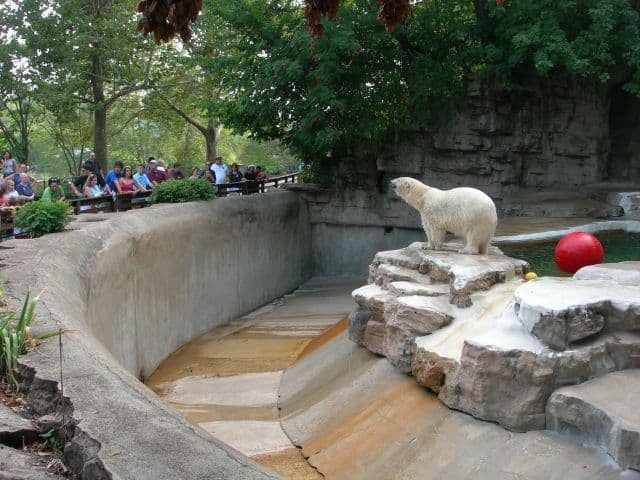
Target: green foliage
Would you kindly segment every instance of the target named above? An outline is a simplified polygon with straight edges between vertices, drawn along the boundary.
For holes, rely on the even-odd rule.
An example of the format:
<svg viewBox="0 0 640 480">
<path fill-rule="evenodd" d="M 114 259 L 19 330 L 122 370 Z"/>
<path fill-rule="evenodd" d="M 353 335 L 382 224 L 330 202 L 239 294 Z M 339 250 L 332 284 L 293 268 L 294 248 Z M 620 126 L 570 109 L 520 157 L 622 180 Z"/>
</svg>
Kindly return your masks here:
<svg viewBox="0 0 640 480">
<path fill-rule="evenodd" d="M 367 0 L 342 1 L 338 22 L 325 22 L 325 35 L 313 40 L 309 37 L 299 4 L 295 2 L 279 2 L 276 9 L 271 2 L 239 1 L 218 5 L 207 14 L 219 17 L 217 33 L 229 29 L 223 48 L 208 64 L 233 69 L 223 79 L 225 90 L 239 92 L 222 107 L 221 114 L 225 125 L 241 132 L 247 131 L 259 139 L 278 139 L 309 163 L 331 163 L 331 157 L 354 153 L 375 153 L 382 145 L 390 127 L 411 123 L 417 115 L 426 118 L 438 111 L 439 99 L 446 99 L 463 87 L 463 77 L 478 50 L 470 39 L 474 19 L 471 3 L 465 0 L 421 2 L 416 4 L 410 22 L 388 35 L 377 20 L 375 4 Z"/>
<path fill-rule="evenodd" d="M 100 128 L 108 133 L 109 166 L 117 158 L 136 165 L 151 155 L 169 162 L 180 161 L 185 168 L 202 165 L 206 155 L 205 134 L 224 125 L 221 136 L 215 136 L 215 148 L 229 163 L 260 164 L 271 172 L 294 167 L 302 161 L 310 166 L 310 176 L 319 182 L 332 182 L 335 159 L 347 156 L 374 157 L 393 131 L 409 124 L 421 126 L 449 111 L 471 74 L 496 75 L 506 86 L 522 75 L 549 76 L 560 70 L 640 94 L 640 23 L 637 3 L 626 0 L 506 0 L 498 5 L 492 0 L 433 0 L 414 2 L 407 22 L 388 34 L 376 18 L 376 4 L 371 0 L 342 0 L 336 22 L 323 21 L 325 36 L 310 39 L 300 0 L 205 0 L 192 40 L 186 45 L 169 44 L 158 48 L 136 32 L 131 1 L 85 2 L 79 0 L 26 0 L 0 3 L 5 32 L 0 34 L 0 105 L 7 128 L 2 130 L 0 145 L 13 150 L 19 158 L 27 154 L 39 171 L 64 176 L 75 174 Z M 108 113 L 106 126 L 96 123 L 99 111 Z"/>
<path fill-rule="evenodd" d="M 40 201 L 33 201 L 22 206 L 16 215 L 15 222 L 16 226 L 31 233 L 34 237 L 38 237 L 44 234 L 64 230 L 68 220 L 67 215 L 69 207 L 67 203 L 63 201 L 44 202 Z"/>
<path fill-rule="evenodd" d="M 200 178 L 194 179 L 189 178 L 180 180 L 170 180 L 163 182 L 154 188 L 149 200 L 151 203 L 175 203 L 196 201 L 203 200 L 210 200 L 214 196 L 216 191 L 215 186 L 205 179 Z"/>
<path fill-rule="evenodd" d="M 556 70 L 563 69 L 577 76 L 594 79 L 604 83 L 625 83 L 625 89 L 637 90 L 640 78 L 638 72 L 640 61 L 640 16 L 628 0 L 570 0 L 561 2 L 550 0 L 531 1 L 527 0 L 512 0 L 500 6 L 492 5 L 486 29 L 491 35 L 484 43 L 484 63 L 481 67 L 485 72 L 495 74 L 507 81 L 520 71 L 532 70 L 544 77 Z"/>
<path fill-rule="evenodd" d="M 17 357 L 26 352 L 27 347 L 29 340 L 29 330 L 34 317 L 35 307 L 37 300 L 30 300 L 30 293 L 27 292 L 19 317 L 13 312 L 5 312 L 0 313 L 0 377 L 17 390 L 19 389 L 17 361 Z"/>
</svg>

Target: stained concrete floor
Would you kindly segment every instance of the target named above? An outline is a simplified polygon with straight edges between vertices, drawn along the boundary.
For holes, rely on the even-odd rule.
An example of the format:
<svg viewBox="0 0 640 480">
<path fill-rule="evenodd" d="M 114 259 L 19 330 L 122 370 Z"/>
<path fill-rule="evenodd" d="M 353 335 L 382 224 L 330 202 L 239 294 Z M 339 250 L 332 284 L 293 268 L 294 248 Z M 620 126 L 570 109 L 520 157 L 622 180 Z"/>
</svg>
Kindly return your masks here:
<svg viewBox="0 0 640 480">
<path fill-rule="evenodd" d="M 164 400 L 212 435 L 286 478 L 303 480 L 323 478 L 304 458 L 300 449 L 293 445 L 280 426 L 277 403 L 280 382 L 285 369 L 346 329 L 346 317 L 355 304 L 349 295 L 351 291 L 365 283 L 365 279 L 316 278 L 303 285 L 295 292 L 227 325 L 219 327 L 183 346 L 164 362 L 148 380 L 147 384 Z"/>
</svg>

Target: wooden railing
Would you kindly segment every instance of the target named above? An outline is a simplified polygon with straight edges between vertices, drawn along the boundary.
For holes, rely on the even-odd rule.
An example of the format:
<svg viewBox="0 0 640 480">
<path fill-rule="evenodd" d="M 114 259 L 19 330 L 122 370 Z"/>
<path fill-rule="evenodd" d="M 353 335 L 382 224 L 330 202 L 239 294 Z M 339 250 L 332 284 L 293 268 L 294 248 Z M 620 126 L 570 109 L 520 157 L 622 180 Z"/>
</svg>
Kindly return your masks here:
<svg viewBox="0 0 640 480">
<path fill-rule="evenodd" d="M 87 198 L 73 199 L 68 202 L 74 209 L 74 214 L 104 212 L 125 211 L 134 208 L 140 208 L 148 205 L 148 198 L 152 192 L 150 191 L 143 191 L 134 196 L 126 194 L 117 194 L 115 197 L 111 195 L 91 198 Z"/>
<path fill-rule="evenodd" d="M 105 196 L 90 198 L 78 198 L 66 200 L 73 209 L 75 214 L 124 211 L 149 205 L 148 199 L 152 192 L 148 190 L 139 193 L 134 196 L 123 194 Z M 245 195 L 257 193 L 263 193 L 270 188 L 278 188 L 283 184 L 297 182 L 298 173 L 293 173 L 256 181 L 249 181 L 245 180 L 241 182 L 221 184 L 216 185 L 218 190 L 217 196 L 223 196 L 233 193 Z M 14 218 L 19 206 L 0 208 L 0 238 L 5 238 L 13 236 L 14 230 Z"/>
<path fill-rule="evenodd" d="M 240 182 L 233 183 L 217 184 L 216 186 L 218 190 L 217 195 L 220 196 L 224 196 L 230 193 L 238 193 L 244 195 L 256 193 L 263 193 L 270 188 L 276 188 L 285 183 L 297 183 L 298 172 L 295 173 L 287 174 L 262 180 L 250 181 L 252 180 L 244 180 Z"/>
</svg>

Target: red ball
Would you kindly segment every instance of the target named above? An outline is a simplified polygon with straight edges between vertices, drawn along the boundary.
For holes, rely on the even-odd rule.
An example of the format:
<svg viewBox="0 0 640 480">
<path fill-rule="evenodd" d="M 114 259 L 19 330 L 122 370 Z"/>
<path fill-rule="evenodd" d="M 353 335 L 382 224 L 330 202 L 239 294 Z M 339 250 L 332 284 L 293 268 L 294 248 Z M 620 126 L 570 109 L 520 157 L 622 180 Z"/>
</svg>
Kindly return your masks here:
<svg viewBox="0 0 640 480">
<path fill-rule="evenodd" d="M 594 235 L 584 232 L 573 232 L 562 237 L 555 247 L 554 258 L 555 262 L 559 269 L 572 274 L 581 268 L 585 266 L 601 263 L 604 258 L 604 250 L 601 243 Z"/>
</svg>

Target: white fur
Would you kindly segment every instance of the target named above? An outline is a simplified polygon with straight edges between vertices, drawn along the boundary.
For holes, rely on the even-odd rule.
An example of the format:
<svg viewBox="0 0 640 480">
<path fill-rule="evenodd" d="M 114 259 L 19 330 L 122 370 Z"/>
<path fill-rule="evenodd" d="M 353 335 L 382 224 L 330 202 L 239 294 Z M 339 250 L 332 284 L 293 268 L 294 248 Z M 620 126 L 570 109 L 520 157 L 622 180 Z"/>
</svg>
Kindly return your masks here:
<svg viewBox="0 0 640 480">
<path fill-rule="evenodd" d="M 441 190 L 428 186 L 417 180 L 407 177 L 400 177 L 391 181 L 392 187 L 397 195 L 420 212 L 423 227 L 427 236 L 427 248 L 438 250 L 442 249 L 446 232 L 465 238 L 467 244 L 459 253 L 476 254 L 481 253 L 486 255 L 488 247 L 497 225 L 497 215 L 495 205 L 489 196 L 477 189 L 468 187 L 462 187 L 449 190 Z"/>
</svg>

